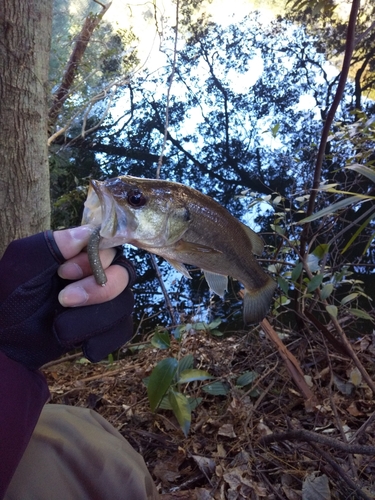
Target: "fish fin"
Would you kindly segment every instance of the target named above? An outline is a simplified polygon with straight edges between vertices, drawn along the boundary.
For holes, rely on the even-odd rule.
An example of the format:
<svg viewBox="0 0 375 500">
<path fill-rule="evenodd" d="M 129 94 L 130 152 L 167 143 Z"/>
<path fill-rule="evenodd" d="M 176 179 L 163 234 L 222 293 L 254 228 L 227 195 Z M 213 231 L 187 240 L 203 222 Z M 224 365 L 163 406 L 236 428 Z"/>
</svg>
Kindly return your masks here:
<svg viewBox="0 0 375 500">
<path fill-rule="evenodd" d="M 185 266 L 181 263 L 175 260 L 171 259 L 165 259 L 168 263 L 174 267 L 175 269 L 186 277 L 190 279 L 191 279 L 191 276 Z"/>
<path fill-rule="evenodd" d="M 252 253 L 259 256 L 262 255 L 264 248 L 264 243 L 261 237 L 246 225 L 242 223 L 241 223 L 243 228 L 245 231 L 251 243 L 252 249 Z"/>
<path fill-rule="evenodd" d="M 266 284 L 262 288 L 253 290 L 245 289 L 243 308 L 243 315 L 245 324 L 259 322 L 265 317 L 269 310 L 273 294 L 277 285 L 272 278 L 268 277 Z"/>
<path fill-rule="evenodd" d="M 179 252 L 196 253 L 223 253 L 219 251 L 207 246 L 199 244 L 186 241 L 182 239 L 175 244 L 175 250 Z"/>
<path fill-rule="evenodd" d="M 204 270 L 203 271 L 204 275 L 207 282 L 211 290 L 215 293 L 221 297 L 223 297 L 225 292 L 226 290 L 227 292 L 228 277 L 224 275 L 222 275 Z"/>
</svg>

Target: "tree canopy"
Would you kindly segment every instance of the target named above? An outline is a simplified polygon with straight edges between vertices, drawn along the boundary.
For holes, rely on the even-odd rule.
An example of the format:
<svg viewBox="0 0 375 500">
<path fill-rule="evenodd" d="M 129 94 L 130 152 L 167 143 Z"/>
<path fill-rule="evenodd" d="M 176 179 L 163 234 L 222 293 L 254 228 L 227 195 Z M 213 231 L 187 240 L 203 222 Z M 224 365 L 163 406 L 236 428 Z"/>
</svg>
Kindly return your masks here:
<svg viewBox="0 0 375 500">
<path fill-rule="evenodd" d="M 329 23 L 321 20 L 326 10 L 312 9 L 308 3 L 295 4 L 286 17 L 278 17 L 271 21 L 260 13 L 252 12 L 240 22 L 217 24 L 204 16 L 193 22 L 189 13 L 181 16 L 179 28 L 164 26 L 161 59 L 158 69 L 145 67 L 132 73 L 129 68 L 120 90 L 115 96 L 92 106 L 52 143 L 54 163 L 65 162 L 57 183 L 64 188 L 56 206 L 64 207 L 64 219 L 59 221 L 59 210 L 55 214 L 55 224 L 67 223 L 67 204 L 72 204 L 75 224 L 79 222 L 79 211 L 84 195 L 83 189 L 69 191 L 69 183 L 61 182 L 68 173 L 70 181 L 94 176 L 109 177 L 124 174 L 154 178 L 161 160 L 161 177 L 185 183 L 214 197 L 235 215 L 261 229 L 269 246 L 269 260 L 281 258 L 276 249 L 285 246 L 285 238 L 293 244 L 287 253 L 292 267 L 298 260 L 298 247 L 303 226 L 294 225 L 303 218 L 313 181 L 322 130 L 335 95 L 340 76 L 340 62 L 344 57 L 347 17 L 332 13 Z M 356 40 L 350 71 L 325 151 L 320 182 L 336 185 L 336 190 L 365 195 L 372 188 L 368 178 L 345 168 L 354 161 L 371 166 L 372 124 L 365 140 L 351 131 L 373 114 L 374 106 L 369 93 L 373 86 L 371 41 L 374 35 L 370 22 L 373 7 L 366 2 L 357 17 Z M 356 207 L 346 206 L 344 214 L 325 221 L 324 232 L 319 222 L 312 222 L 314 244 L 309 246 L 308 253 L 320 245 L 334 244 L 336 250 L 331 255 L 333 268 L 352 263 L 365 263 L 355 271 L 367 274 L 373 261 L 373 252 L 368 242 L 373 232 L 371 218 L 343 257 L 341 251 L 361 226 L 369 208 L 369 203 Z M 316 210 L 330 206 L 346 195 L 325 191 L 317 195 Z M 103 121 L 102 112 L 112 98 L 114 105 Z M 150 271 L 145 270 L 140 272 L 149 281 Z M 249 209 L 255 199 L 269 204 L 260 203 Z M 287 265 L 279 277 L 290 271 Z M 183 1 L 181 10 L 191 6 Z M 274 233 L 275 226 L 284 240 Z"/>
</svg>

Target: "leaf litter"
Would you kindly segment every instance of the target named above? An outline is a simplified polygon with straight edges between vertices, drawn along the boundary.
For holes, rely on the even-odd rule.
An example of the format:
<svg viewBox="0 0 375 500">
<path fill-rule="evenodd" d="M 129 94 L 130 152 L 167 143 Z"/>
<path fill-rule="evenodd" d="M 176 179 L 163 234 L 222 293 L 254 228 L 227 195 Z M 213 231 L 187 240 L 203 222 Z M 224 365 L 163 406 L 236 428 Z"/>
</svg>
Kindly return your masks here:
<svg viewBox="0 0 375 500">
<path fill-rule="evenodd" d="M 239 332 L 227 338 L 215 338 L 207 330 L 187 335 L 179 342 L 172 338 L 169 349 L 160 349 L 147 342 L 124 346 L 118 359 L 92 364 L 78 356 L 68 356 L 44 368 L 52 396 L 51 403 L 88 407 L 99 413 L 111 423 L 143 457 L 164 500 L 242 500 L 281 499 L 294 500 L 375 499 L 375 399 L 369 388 L 360 378 L 350 359 L 327 348 L 321 340 L 310 332 L 288 333 L 287 347 L 299 361 L 305 376 L 311 381 L 315 402 L 309 407 L 292 382 L 289 373 L 272 344 L 255 328 L 247 332 Z M 200 403 L 193 411 L 190 432 L 185 437 L 172 411 L 159 409 L 156 413 L 151 411 L 144 382 L 158 362 L 168 357 L 179 359 L 189 354 L 194 357 L 194 368 L 208 371 L 216 380 L 193 382 L 186 387 L 189 397 L 201 398 Z M 374 380 L 375 372 L 373 335 L 353 343 L 353 349 Z M 227 389 L 221 392 L 202 390 L 205 386 L 216 383 Z M 344 444 L 344 449 L 336 447 L 335 443 Z M 354 452 L 351 445 L 358 445 Z"/>
</svg>

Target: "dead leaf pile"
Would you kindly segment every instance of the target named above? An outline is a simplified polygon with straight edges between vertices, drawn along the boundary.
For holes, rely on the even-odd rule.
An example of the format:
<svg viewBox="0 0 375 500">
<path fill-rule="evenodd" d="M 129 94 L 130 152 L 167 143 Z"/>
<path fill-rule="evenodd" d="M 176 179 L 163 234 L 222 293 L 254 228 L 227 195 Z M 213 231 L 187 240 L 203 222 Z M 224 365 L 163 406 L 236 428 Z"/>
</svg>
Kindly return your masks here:
<svg viewBox="0 0 375 500">
<path fill-rule="evenodd" d="M 143 455 L 163 499 L 220 500 L 284 500 L 375 499 L 375 403 L 374 396 L 349 358 L 328 350 L 324 343 L 307 335 L 290 332 L 282 341 L 299 362 L 306 381 L 315 397 L 309 402 L 305 400 L 291 380 L 289 371 L 272 344 L 256 327 L 253 331 L 238 332 L 226 338 L 213 337 L 207 332 L 187 334 L 181 342 L 173 340 L 169 350 L 160 350 L 147 343 L 123 349 L 118 360 L 93 365 L 75 355 L 44 368 L 52 396 L 52 402 L 88 407 L 98 412 L 119 430 L 135 449 Z M 189 396 L 203 398 L 194 411 L 189 436 L 185 438 L 171 410 L 160 410 L 155 414 L 150 411 L 144 380 L 159 361 L 167 357 L 180 358 L 192 353 L 197 368 L 206 370 L 229 389 L 226 395 L 214 395 L 202 391 L 203 382 L 195 382 L 185 386 Z M 352 344 L 358 356 L 372 378 L 375 379 L 374 340 L 371 336 Z"/>
</svg>

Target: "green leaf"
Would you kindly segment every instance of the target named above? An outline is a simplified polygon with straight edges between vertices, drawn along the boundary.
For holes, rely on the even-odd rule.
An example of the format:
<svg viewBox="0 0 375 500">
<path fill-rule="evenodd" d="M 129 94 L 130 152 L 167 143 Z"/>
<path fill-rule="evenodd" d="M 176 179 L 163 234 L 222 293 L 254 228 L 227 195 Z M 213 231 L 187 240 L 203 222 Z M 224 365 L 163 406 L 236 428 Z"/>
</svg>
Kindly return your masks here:
<svg viewBox="0 0 375 500">
<path fill-rule="evenodd" d="M 326 308 L 327 311 L 332 317 L 337 318 L 338 310 L 336 306 L 332 305 L 327 305 Z"/>
<path fill-rule="evenodd" d="M 277 281 L 279 286 L 283 292 L 287 295 L 288 293 L 289 288 L 289 284 L 287 280 L 280 276 L 278 276 Z"/>
<path fill-rule="evenodd" d="M 374 319 L 366 312 L 362 310 L 354 308 L 351 308 L 349 313 L 359 318 L 367 320 L 374 321 Z"/>
<path fill-rule="evenodd" d="M 358 297 L 359 293 L 355 292 L 352 293 L 346 296 L 341 300 L 341 304 L 344 305 Z"/>
<path fill-rule="evenodd" d="M 212 321 L 212 322 L 208 324 L 208 328 L 211 330 L 215 329 L 216 328 L 220 325 L 222 321 L 221 318 L 216 318 L 216 319 Z"/>
<path fill-rule="evenodd" d="M 194 398 L 192 397 L 187 397 L 189 404 L 191 412 L 192 411 L 201 403 L 203 399 L 202 397 L 198 397 Z"/>
<path fill-rule="evenodd" d="M 206 323 L 202 322 L 198 322 L 194 324 L 193 325 L 193 329 L 199 331 L 203 331 L 207 330 L 208 326 Z"/>
<path fill-rule="evenodd" d="M 323 280 L 323 274 L 318 274 L 314 276 L 313 277 L 309 282 L 307 286 L 307 291 L 311 293 L 312 292 L 319 288 Z"/>
<path fill-rule="evenodd" d="M 279 225 L 271 224 L 271 228 L 278 234 L 283 235 L 285 234 L 285 228 L 283 228 L 283 227 Z"/>
<path fill-rule="evenodd" d="M 177 383 L 186 383 L 200 380 L 200 381 L 214 378 L 206 371 L 198 369 L 188 369 L 181 372 Z"/>
<path fill-rule="evenodd" d="M 331 283 L 327 283 L 329 284 L 324 285 L 320 293 L 322 301 L 328 298 L 331 294 L 334 288 L 334 285 Z"/>
<path fill-rule="evenodd" d="M 278 131 L 280 127 L 280 123 L 277 123 L 276 125 L 271 128 L 271 132 L 273 137 L 276 138 L 277 134 Z"/>
<path fill-rule="evenodd" d="M 374 169 L 372 169 L 363 165 L 357 164 L 349 166 L 346 167 L 346 168 L 357 172 L 365 176 L 369 179 L 374 183 L 375 183 L 375 173 Z"/>
<path fill-rule="evenodd" d="M 374 214 L 371 214 L 361 225 L 355 232 L 353 235 L 347 243 L 341 252 L 341 254 L 344 254 L 348 248 L 350 248 L 353 243 L 357 238 L 361 232 L 365 229 L 372 220 L 374 218 Z M 367 248 L 366 248 L 363 254 L 365 254 L 367 250 Z M 370 243 L 371 245 L 371 241 L 370 239 Z"/>
<path fill-rule="evenodd" d="M 179 392 L 172 390 L 170 390 L 168 395 L 170 404 L 180 426 L 186 436 L 187 436 L 190 428 L 191 420 L 191 408 L 188 400 L 185 395 Z"/>
<path fill-rule="evenodd" d="M 183 371 L 192 369 L 194 365 L 194 358 L 192 354 L 188 354 L 179 360 L 178 365 L 178 372 L 180 375 Z"/>
<path fill-rule="evenodd" d="M 236 384 L 237 386 L 244 387 L 252 383 L 259 375 L 257 372 L 253 371 L 249 372 L 246 372 L 244 373 L 237 379 Z"/>
<path fill-rule="evenodd" d="M 327 244 L 321 244 L 317 246 L 312 253 L 319 259 L 321 259 L 328 253 L 329 249 L 329 245 Z"/>
<path fill-rule="evenodd" d="M 292 281 L 296 282 L 300 276 L 303 268 L 303 266 L 302 262 L 298 262 L 295 266 L 292 271 L 291 277 Z"/>
<path fill-rule="evenodd" d="M 166 358 L 158 363 L 151 373 L 148 382 L 147 390 L 150 406 L 152 411 L 156 410 L 165 394 L 170 387 L 178 366 L 178 361 L 174 358 Z"/>
<path fill-rule="evenodd" d="M 169 401 L 169 395 L 167 391 L 167 394 L 163 396 L 163 397 L 158 407 L 158 409 L 167 410 L 173 410 L 171 405 Z"/>
<path fill-rule="evenodd" d="M 300 221 L 300 224 L 311 222 L 327 215 L 332 215 L 337 211 L 350 205 L 353 205 L 361 201 L 369 201 L 369 198 L 363 198 L 363 196 L 356 195 L 354 196 L 350 196 L 338 202 L 334 203 L 310 216 L 305 218 Z"/>
<path fill-rule="evenodd" d="M 272 204 L 275 206 L 279 205 L 280 201 L 281 203 L 282 197 L 279 195 L 278 195 L 272 200 Z"/>
<path fill-rule="evenodd" d="M 290 303 L 290 299 L 287 296 L 283 295 L 279 295 L 281 296 L 277 297 L 274 303 L 275 305 L 276 310 L 278 307 L 287 305 Z"/>
<path fill-rule="evenodd" d="M 306 264 L 309 270 L 313 273 L 317 272 L 320 268 L 319 261 L 320 260 L 317 256 L 312 253 L 307 255 Z"/>
<path fill-rule="evenodd" d="M 224 335 L 224 333 L 219 330 L 215 329 L 214 330 L 210 330 L 210 334 L 216 336 L 220 337 Z"/>
<path fill-rule="evenodd" d="M 181 340 L 183 333 L 187 332 L 186 331 L 186 325 L 178 325 L 172 332 L 173 335 L 177 341 Z"/>
<path fill-rule="evenodd" d="M 209 394 L 214 395 L 227 395 L 229 391 L 229 389 L 227 385 L 222 382 L 218 381 L 217 381 L 202 387 L 203 391 Z"/>
<path fill-rule="evenodd" d="M 168 332 L 169 331 L 163 330 L 165 331 L 157 331 L 153 336 L 151 340 L 151 344 L 155 347 L 159 348 L 160 349 L 166 349 L 170 347 L 170 336 Z"/>
</svg>

